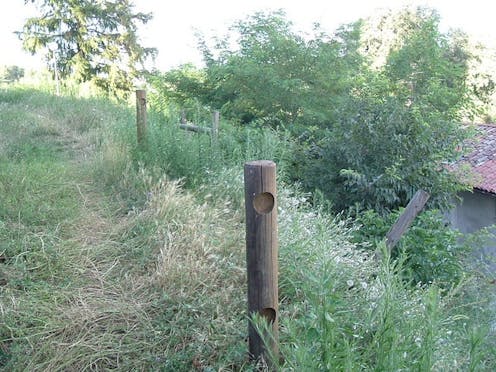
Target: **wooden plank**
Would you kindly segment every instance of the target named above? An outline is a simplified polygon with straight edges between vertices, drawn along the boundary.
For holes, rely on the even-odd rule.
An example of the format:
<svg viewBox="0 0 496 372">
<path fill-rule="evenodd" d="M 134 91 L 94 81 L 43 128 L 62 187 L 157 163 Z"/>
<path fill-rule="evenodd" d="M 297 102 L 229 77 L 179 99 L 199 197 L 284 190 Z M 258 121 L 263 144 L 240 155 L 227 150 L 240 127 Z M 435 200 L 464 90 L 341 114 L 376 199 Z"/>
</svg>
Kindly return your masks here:
<svg viewBox="0 0 496 372">
<path fill-rule="evenodd" d="M 386 245 L 389 253 L 398 242 L 402 236 L 408 229 L 415 218 L 420 212 L 424 207 L 430 196 L 431 195 L 423 190 L 418 190 L 408 204 L 405 209 L 391 228 L 388 232 L 386 236 Z"/>
<path fill-rule="evenodd" d="M 277 365 L 278 353 L 278 251 L 277 218 L 276 187 L 276 166 L 274 162 L 261 160 L 246 163 L 244 168 L 246 220 L 246 250 L 248 289 L 249 333 L 249 353 L 251 360 L 268 364 L 270 370 Z M 267 335 L 261 336 L 257 331 L 251 320 L 254 315 L 258 315 L 267 322 L 267 327 L 270 331 L 271 336 Z M 265 345 L 262 337 L 267 341 Z"/>
<path fill-rule="evenodd" d="M 182 129 L 199 133 L 211 133 L 212 129 L 211 128 L 198 126 L 191 124 L 181 124 L 178 126 Z"/>
</svg>

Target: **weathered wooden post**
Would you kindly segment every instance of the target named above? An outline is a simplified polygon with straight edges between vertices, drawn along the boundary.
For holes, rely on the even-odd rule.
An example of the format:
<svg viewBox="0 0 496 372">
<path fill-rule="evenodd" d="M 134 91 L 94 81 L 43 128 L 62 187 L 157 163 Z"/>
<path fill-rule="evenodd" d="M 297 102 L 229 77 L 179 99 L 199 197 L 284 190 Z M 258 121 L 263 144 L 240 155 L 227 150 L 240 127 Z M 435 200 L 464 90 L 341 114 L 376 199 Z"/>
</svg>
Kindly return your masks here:
<svg viewBox="0 0 496 372">
<path fill-rule="evenodd" d="M 142 147 L 146 145 L 146 139 L 147 119 L 146 96 L 146 90 L 136 90 L 136 109 L 137 117 L 136 115 L 137 131 L 137 140 L 138 146 Z"/>
<path fill-rule="evenodd" d="M 409 202 L 402 213 L 390 229 L 386 235 L 386 243 L 385 241 L 388 256 L 391 255 L 392 250 L 399 241 L 405 232 L 407 231 L 414 220 L 424 207 L 430 197 L 429 193 L 423 190 L 418 190 Z M 378 250 L 375 253 L 375 257 L 379 259 L 383 259 L 383 253 Z"/>
<path fill-rule="evenodd" d="M 246 219 L 246 244 L 248 291 L 248 307 L 250 319 L 249 324 L 249 353 L 252 360 L 263 360 L 272 368 L 277 365 L 278 353 L 278 245 L 277 222 L 276 175 L 276 166 L 274 162 L 266 160 L 247 162 L 244 167 Z M 270 335 L 264 334 L 265 344 L 251 321 L 252 315 L 258 315 L 267 322 L 267 329 L 270 330 Z"/>
<path fill-rule="evenodd" d="M 219 126 L 220 116 L 220 112 L 218 111 L 214 111 L 212 114 L 212 136 L 215 142 L 218 138 Z"/>
<path fill-rule="evenodd" d="M 398 242 L 402 236 L 408 229 L 412 223 L 415 218 L 420 212 L 424 207 L 430 197 L 430 194 L 423 190 L 418 190 L 414 195 L 407 205 L 402 213 L 397 220 L 390 229 L 386 235 L 386 245 L 389 255 L 393 248 Z"/>
<path fill-rule="evenodd" d="M 181 110 L 181 115 L 180 124 L 185 124 L 187 123 L 186 112 L 185 110 Z"/>
</svg>

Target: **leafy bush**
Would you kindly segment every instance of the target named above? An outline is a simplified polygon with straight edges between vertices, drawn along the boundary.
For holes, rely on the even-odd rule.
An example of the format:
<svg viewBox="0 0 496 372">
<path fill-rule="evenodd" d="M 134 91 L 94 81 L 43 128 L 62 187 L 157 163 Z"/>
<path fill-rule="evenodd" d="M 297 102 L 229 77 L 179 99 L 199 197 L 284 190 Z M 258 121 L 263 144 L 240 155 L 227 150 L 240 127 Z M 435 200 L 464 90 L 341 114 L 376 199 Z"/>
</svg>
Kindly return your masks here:
<svg viewBox="0 0 496 372">
<path fill-rule="evenodd" d="M 406 204 L 416 190 L 422 188 L 430 192 L 437 207 L 444 207 L 453 193 L 463 187 L 441 164 L 459 157 L 463 142 L 471 133 L 458 124 L 476 111 L 473 103 L 474 93 L 467 82 L 468 67 L 472 60 L 466 49 L 466 41 L 461 34 L 452 35 L 439 31 L 439 16 L 434 10 L 426 8 L 406 9 L 396 14 L 389 14 L 381 19 L 379 33 L 371 33 L 367 19 L 341 27 L 329 35 L 317 27 L 313 35 L 301 36 L 282 12 L 270 13 L 256 13 L 234 24 L 228 37 L 218 39 L 209 47 L 209 41 L 201 38 L 199 44 L 207 66 L 200 70 L 185 66 L 161 75 L 156 73 L 150 80 L 162 101 L 219 109 L 226 118 L 242 125 L 254 124 L 277 128 L 285 128 L 297 144 L 292 150 L 296 157 L 288 175 L 312 192 L 317 189 L 330 199 L 335 210 L 341 211 L 356 203 L 385 213 Z"/>
<path fill-rule="evenodd" d="M 464 241 L 460 233 L 448 226 L 441 213 L 436 210 L 428 210 L 419 214 L 412 225 L 393 250 L 392 257 L 404 259 L 402 275 L 405 279 L 414 284 L 420 283 L 424 284 L 433 282 L 442 287 L 449 288 L 457 285 L 465 275 L 464 261 L 471 249 L 469 243 Z M 353 240 L 358 243 L 369 243 L 371 248 L 377 250 L 390 228 L 401 214 L 402 209 L 383 216 L 372 210 L 366 210 L 356 214 L 356 221 L 362 227 L 355 231 Z"/>
<path fill-rule="evenodd" d="M 9 82 L 15 82 L 19 80 L 23 77 L 24 77 L 25 72 L 24 68 L 14 65 L 10 65 L 12 66 L 4 66 L 0 67 L 0 79 Z"/>
</svg>

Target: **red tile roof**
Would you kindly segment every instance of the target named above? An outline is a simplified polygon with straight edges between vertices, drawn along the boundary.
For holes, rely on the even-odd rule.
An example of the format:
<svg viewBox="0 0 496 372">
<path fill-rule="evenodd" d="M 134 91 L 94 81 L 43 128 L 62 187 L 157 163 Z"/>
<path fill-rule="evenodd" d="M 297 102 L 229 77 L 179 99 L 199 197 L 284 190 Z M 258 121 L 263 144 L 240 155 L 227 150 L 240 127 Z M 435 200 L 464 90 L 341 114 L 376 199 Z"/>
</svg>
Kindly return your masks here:
<svg viewBox="0 0 496 372">
<path fill-rule="evenodd" d="M 476 136 L 476 140 L 473 144 L 474 148 L 472 152 L 461 159 L 461 163 L 468 163 L 475 174 L 476 178 L 474 182 L 473 188 L 496 194 L 496 124 L 482 124 L 478 125 L 477 129 L 480 134 Z"/>
</svg>

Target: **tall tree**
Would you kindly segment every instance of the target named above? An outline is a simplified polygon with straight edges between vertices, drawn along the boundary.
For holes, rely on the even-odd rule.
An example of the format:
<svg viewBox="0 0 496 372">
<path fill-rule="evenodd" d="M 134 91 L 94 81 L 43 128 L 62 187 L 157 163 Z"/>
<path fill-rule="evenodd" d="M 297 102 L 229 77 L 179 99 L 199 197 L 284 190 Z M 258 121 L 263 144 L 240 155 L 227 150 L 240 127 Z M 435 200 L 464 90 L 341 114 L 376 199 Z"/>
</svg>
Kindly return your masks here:
<svg viewBox="0 0 496 372">
<path fill-rule="evenodd" d="M 356 203 L 383 211 L 405 205 L 418 188 L 431 192 L 431 201 L 441 206 L 449 201 L 451 195 L 462 187 L 442 163 L 456 159 L 470 131 L 460 125 L 466 116 L 474 111 L 473 90 L 467 82 L 468 69 L 473 57 L 466 51 L 465 35 L 440 32 L 438 13 L 429 8 L 406 8 L 402 12 L 386 14 L 375 28 L 368 25 L 369 20 L 362 20 L 342 27 L 330 35 L 317 29 L 312 36 L 298 34 L 283 13 L 257 13 L 234 24 L 229 38 L 215 39 L 211 48 L 204 39 L 199 40 L 206 64 L 206 69 L 193 73 L 188 67 L 158 77 L 171 98 L 183 100 L 195 98 L 206 105 L 221 109 L 224 117 L 237 119 L 241 122 L 287 128 L 295 140 L 294 159 L 291 175 L 310 190 L 319 189 L 332 201 L 336 209 L 342 210 Z"/>
<path fill-rule="evenodd" d="M 354 47 L 357 29 L 356 25 L 347 25 L 338 30 L 335 34 L 329 35 L 316 27 L 312 36 L 306 37 L 295 31 L 293 24 L 287 20 L 283 11 L 267 13 L 256 13 L 233 24 L 228 37 L 216 41 L 212 49 L 204 39 L 200 39 L 200 48 L 203 53 L 206 64 L 206 83 L 210 88 L 210 93 L 204 96 L 205 102 L 215 102 L 215 107 L 221 107 L 225 115 L 237 118 L 244 122 L 256 120 L 273 126 L 286 125 L 293 129 L 306 123 L 324 125 L 331 120 L 339 96 L 346 94 L 349 85 L 348 72 L 356 70 L 360 64 L 360 58 Z"/>
<path fill-rule="evenodd" d="M 137 23 L 146 24 L 153 15 L 134 11 L 132 3 L 128 0 L 25 0 L 25 4 L 34 3 L 40 11 L 40 16 L 29 18 L 18 35 L 23 42 L 23 48 L 34 54 L 44 52 L 48 67 L 55 74 L 63 78 L 73 74 L 78 81 L 93 81 L 107 92 L 117 96 L 125 96 L 131 89 L 135 78 L 139 77 L 146 59 L 155 55 L 156 49 L 141 46 L 137 34 Z"/>
<path fill-rule="evenodd" d="M 442 163 L 454 160 L 460 155 L 464 140 L 470 133 L 462 126 L 463 114 L 472 109 L 473 94 L 467 83 L 468 65 L 470 58 L 459 39 L 439 31 L 439 15 L 431 9 L 418 8 L 413 10 L 407 9 L 400 13 L 392 20 L 386 18 L 384 24 L 388 25 L 374 40 L 386 42 L 389 47 L 385 56 L 381 57 L 384 44 L 368 44 L 374 62 L 369 70 L 363 71 L 364 79 L 356 81 L 356 88 L 340 108 L 340 120 L 333 124 L 321 149 L 322 157 L 316 161 L 323 176 L 314 178 L 316 186 L 329 194 L 338 209 L 357 203 L 380 211 L 404 206 L 419 187 L 432 193 L 432 201 L 442 206 L 446 205 L 450 196 L 462 186 Z M 382 39 L 382 34 L 395 35 L 396 40 Z"/>
</svg>

